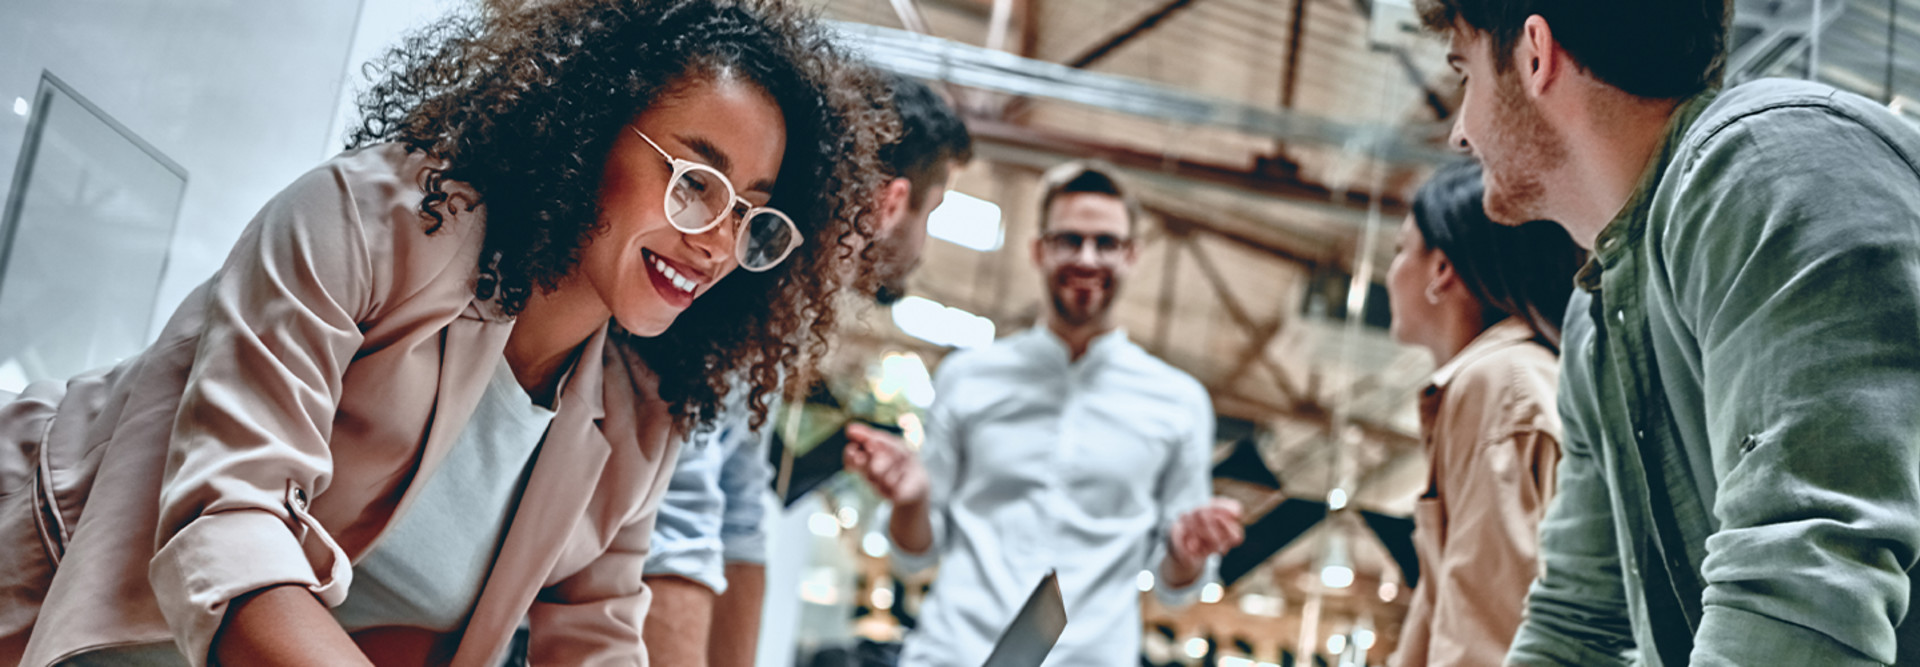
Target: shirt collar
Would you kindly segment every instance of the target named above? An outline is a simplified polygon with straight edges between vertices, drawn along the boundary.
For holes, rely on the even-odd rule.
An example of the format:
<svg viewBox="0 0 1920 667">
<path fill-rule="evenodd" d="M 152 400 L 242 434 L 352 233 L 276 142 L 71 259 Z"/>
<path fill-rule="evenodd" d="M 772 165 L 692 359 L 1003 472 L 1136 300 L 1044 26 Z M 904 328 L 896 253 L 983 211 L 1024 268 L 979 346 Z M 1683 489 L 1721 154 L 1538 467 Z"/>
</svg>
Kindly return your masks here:
<svg viewBox="0 0 1920 667">
<path fill-rule="evenodd" d="M 1644 228 L 1654 193 L 1675 153 L 1694 123 L 1718 96 L 1719 90 L 1709 90 L 1690 98 L 1678 106 L 1668 122 L 1667 133 L 1642 173 L 1630 198 L 1613 220 L 1606 225 L 1596 239 L 1593 256 L 1575 277 L 1579 288 L 1592 292 L 1599 289 L 1601 272 L 1625 254 L 1630 246 L 1635 245 Z"/>
<path fill-rule="evenodd" d="M 1482 332 L 1457 354 L 1433 373 L 1425 393 L 1431 394 L 1447 387 L 1462 368 L 1476 360 L 1497 350 L 1533 339 L 1537 334 L 1523 318 L 1511 317 L 1496 324 Z"/>
<path fill-rule="evenodd" d="M 1130 341 L 1124 327 L 1117 327 L 1113 330 L 1095 337 L 1089 343 L 1086 351 L 1077 363 L 1071 359 L 1071 351 L 1067 343 L 1043 322 L 1035 325 L 1030 331 L 1029 337 L 1037 342 L 1036 346 L 1048 356 L 1066 365 L 1098 361 L 1110 355 L 1113 349 L 1123 346 Z"/>
</svg>

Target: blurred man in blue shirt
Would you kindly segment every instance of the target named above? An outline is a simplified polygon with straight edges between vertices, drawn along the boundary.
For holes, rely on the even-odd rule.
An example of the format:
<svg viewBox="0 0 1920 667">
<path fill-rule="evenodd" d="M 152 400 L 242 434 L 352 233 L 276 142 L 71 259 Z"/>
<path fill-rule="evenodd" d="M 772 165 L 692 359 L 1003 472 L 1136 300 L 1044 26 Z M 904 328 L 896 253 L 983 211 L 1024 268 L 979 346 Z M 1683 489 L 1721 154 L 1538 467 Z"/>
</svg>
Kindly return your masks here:
<svg viewBox="0 0 1920 667">
<path fill-rule="evenodd" d="M 754 663 L 765 583 L 764 496 L 771 476 L 761 433 L 750 429 L 738 410 L 722 416 L 718 425 L 683 448 L 658 518 L 644 575 L 655 596 L 643 633 L 654 664 L 677 666 L 747 667 Z M 881 153 L 883 165 L 894 178 L 883 188 L 876 206 L 879 223 L 873 245 L 874 299 L 888 305 L 905 295 L 904 281 L 917 265 L 927 234 L 928 215 L 942 203 L 951 172 L 971 159 L 971 138 L 959 116 L 928 87 L 911 79 L 892 77 L 893 101 L 901 123 L 901 137 Z"/>
</svg>

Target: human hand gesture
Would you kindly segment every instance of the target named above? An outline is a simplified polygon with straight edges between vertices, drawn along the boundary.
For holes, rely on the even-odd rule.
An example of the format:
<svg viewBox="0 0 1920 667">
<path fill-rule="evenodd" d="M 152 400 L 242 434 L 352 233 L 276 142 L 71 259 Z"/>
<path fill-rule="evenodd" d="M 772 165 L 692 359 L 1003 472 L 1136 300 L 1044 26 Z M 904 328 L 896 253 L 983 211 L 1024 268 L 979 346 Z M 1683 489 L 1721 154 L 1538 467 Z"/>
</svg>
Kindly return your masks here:
<svg viewBox="0 0 1920 667">
<path fill-rule="evenodd" d="M 1188 512 L 1178 519 L 1169 534 L 1168 555 L 1183 568 L 1195 568 L 1208 557 L 1222 554 L 1242 543 L 1246 534 L 1240 520 L 1242 505 L 1231 498 L 1215 497 L 1207 505 Z"/>
<path fill-rule="evenodd" d="M 843 452 L 843 461 L 845 468 L 863 477 L 880 496 L 898 506 L 925 503 L 929 492 L 929 483 L 927 474 L 917 457 L 897 435 L 862 424 L 850 424 L 847 428 L 848 443 Z"/>
</svg>

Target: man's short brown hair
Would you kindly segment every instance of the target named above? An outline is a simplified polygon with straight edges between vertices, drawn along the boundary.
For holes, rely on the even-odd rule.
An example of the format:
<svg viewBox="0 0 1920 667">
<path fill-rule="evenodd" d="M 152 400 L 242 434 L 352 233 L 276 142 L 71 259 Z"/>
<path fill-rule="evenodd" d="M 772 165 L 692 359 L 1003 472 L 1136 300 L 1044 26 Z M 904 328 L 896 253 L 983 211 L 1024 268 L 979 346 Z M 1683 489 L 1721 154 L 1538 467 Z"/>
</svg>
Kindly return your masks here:
<svg viewBox="0 0 1920 667">
<path fill-rule="evenodd" d="M 1107 195 L 1120 199 L 1127 210 L 1129 236 L 1137 235 L 1145 211 L 1118 177 L 1116 168 L 1104 162 L 1092 160 L 1079 160 L 1058 165 L 1048 170 L 1041 178 L 1042 192 L 1039 214 L 1039 228 L 1043 234 L 1050 226 L 1051 205 L 1058 197 L 1068 194 L 1086 193 Z"/>
<path fill-rule="evenodd" d="M 1525 21 L 1534 14 L 1543 17 L 1552 28 L 1553 36 L 1575 61 L 1598 79 L 1629 94 L 1648 99 L 1681 99 L 1721 85 L 1725 71 L 1730 0 L 1417 0 L 1423 20 L 1429 29 L 1444 33 L 1465 28 L 1489 35 L 1497 70 L 1504 73 L 1512 66 L 1512 53 L 1522 35 Z"/>
</svg>

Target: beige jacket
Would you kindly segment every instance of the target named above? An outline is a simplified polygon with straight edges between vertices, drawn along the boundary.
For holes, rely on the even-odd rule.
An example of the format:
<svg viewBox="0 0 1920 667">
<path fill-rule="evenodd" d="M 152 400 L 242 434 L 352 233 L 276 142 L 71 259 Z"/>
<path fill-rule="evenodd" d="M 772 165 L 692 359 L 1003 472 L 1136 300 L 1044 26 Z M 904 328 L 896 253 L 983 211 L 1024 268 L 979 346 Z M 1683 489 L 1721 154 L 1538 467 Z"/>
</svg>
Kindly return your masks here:
<svg viewBox="0 0 1920 667">
<path fill-rule="evenodd" d="M 350 592 L 351 561 L 364 553 L 440 462 L 475 408 L 513 325 L 471 293 L 485 209 L 467 210 L 474 192 L 451 182 L 445 228 L 429 236 L 418 212 L 427 157 L 386 144 L 341 155 L 304 176 L 272 200 L 246 229 L 223 268 L 186 300 L 148 351 L 112 369 L 29 387 L 19 399 L 0 404 L 0 664 L 47 665 L 95 647 L 172 639 L 200 665 L 233 597 L 272 584 L 303 584 L 331 606 Z M 650 598 L 640 576 L 651 528 L 678 447 L 654 377 L 602 330 L 583 347 L 489 577 L 458 646 L 441 646 L 433 662 L 475 667 L 497 665 L 516 625 L 529 615 L 535 663 L 645 665 L 639 632 Z"/>
<path fill-rule="evenodd" d="M 1538 571 L 1538 528 L 1554 488 L 1561 424 L 1554 405 L 1559 362 L 1551 350 L 1531 340 L 1534 332 L 1521 320 L 1509 319 L 1488 329 L 1435 373 L 1420 402 L 1422 432 L 1430 463 L 1430 490 L 1417 503 L 1414 538 L 1421 573 L 1391 666 L 1478 667 L 1501 665 L 1520 622 L 1528 589 Z"/>
</svg>

